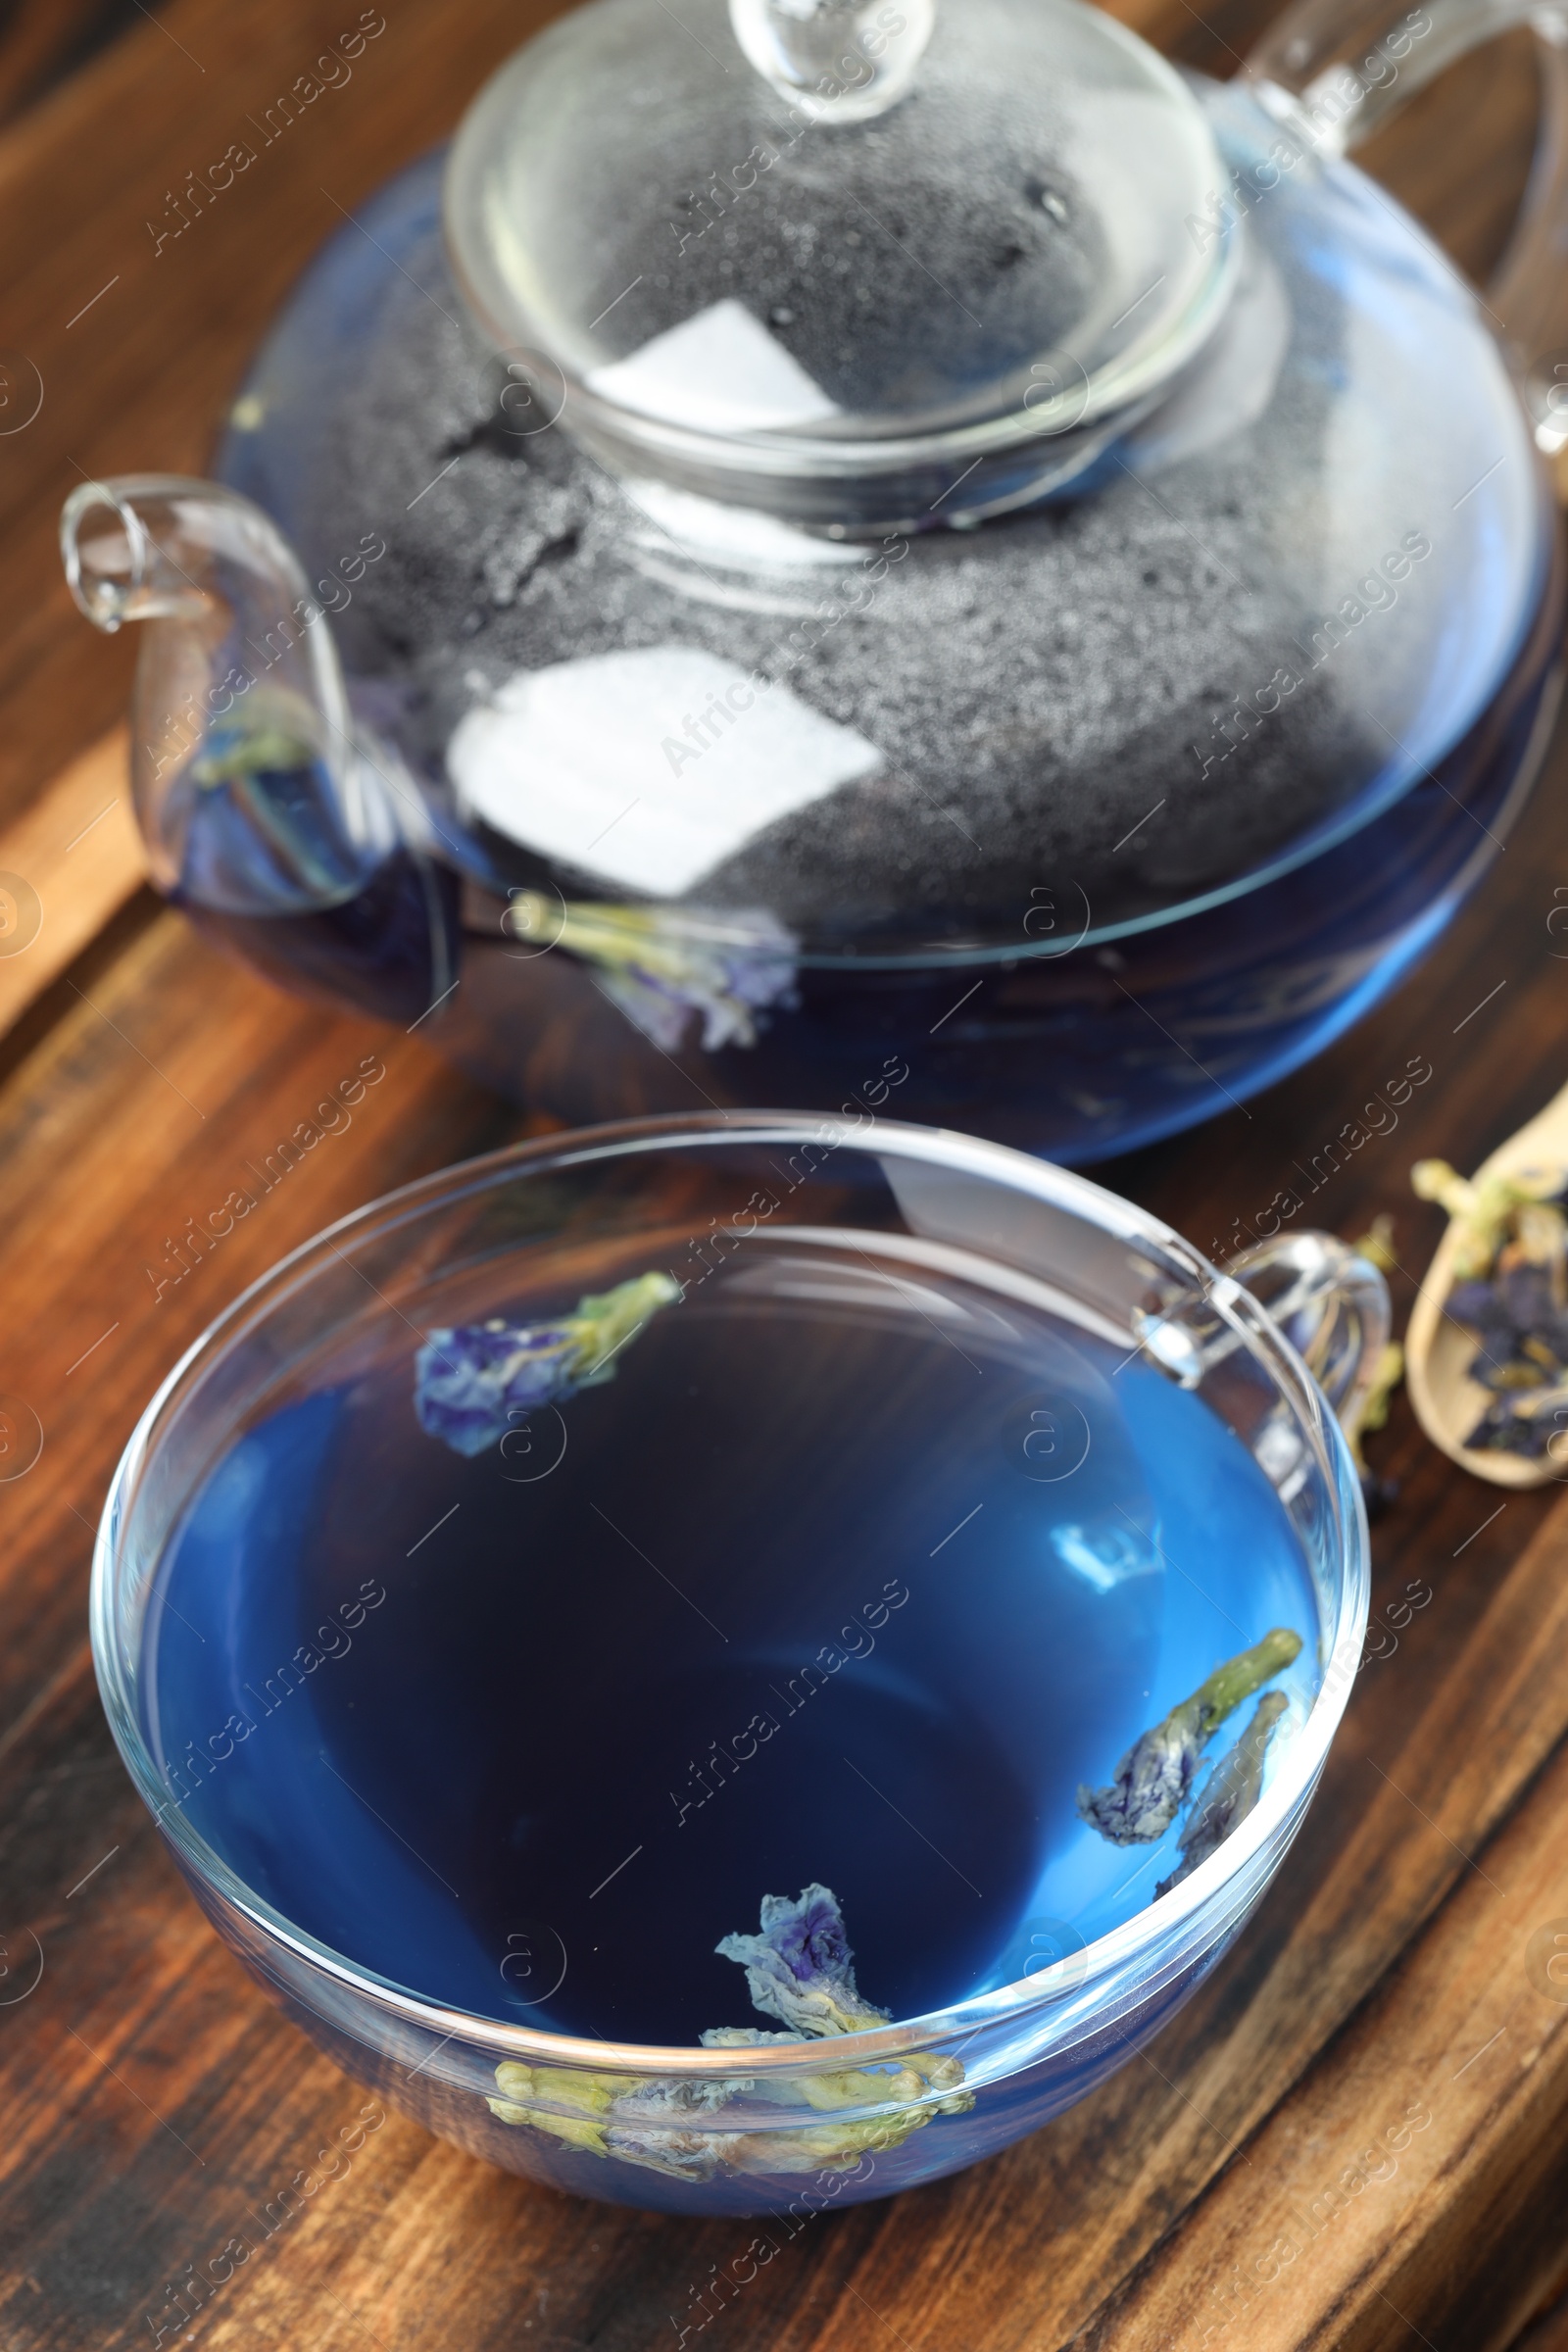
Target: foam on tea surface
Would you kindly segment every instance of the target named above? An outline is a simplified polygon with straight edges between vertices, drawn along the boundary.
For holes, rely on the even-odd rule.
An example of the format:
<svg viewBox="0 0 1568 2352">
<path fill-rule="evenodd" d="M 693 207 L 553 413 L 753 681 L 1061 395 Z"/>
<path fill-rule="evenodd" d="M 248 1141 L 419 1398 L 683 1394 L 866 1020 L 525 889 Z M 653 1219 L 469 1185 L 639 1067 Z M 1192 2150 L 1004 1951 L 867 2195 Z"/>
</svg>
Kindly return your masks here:
<svg viewBox="0 0 1568 2352">
<path fill-rule="evenodd" d="M 1177 1825 L 1155 1843 L 1113 1846 L 1081 1819 L 1075 1798 L 1221 1662 L 1278 1626 L 1301 1634 L 1270 1770 L 1314 1687 L 1316 1616 L 1299 1544 L 1263 1471 L 1203 1403 L 1095 1333 L 1067 1323 L 958 1251 L 868 1234 L 810 1231 L 755 1239 L 615 1351 L 613 1374 L 521 1414 L 502 1442 L 468 1457 L 420 1427 L 414 1395 L 416 1343 L 340 1367 L 255 1423 L 208 1474 L 171 1545 L 147 1613 L 141 1683 L 149 1740 L 175 1802 L 242 1880 L 292 1923 L 361 1965 L 425 1996 L 494 2017 L 612 2039 L 681 2042 L 750 2016 L 717 1941 L 756 1918 L 760 1897 L 823 1881 L 844 1902 L 862 1981 L 896 2016 L 912 2016 L 1020 1976 L 1136 1913 L 1177 1865 Z M 506 1295 L 490 1303 L 510 1323 L 570 1315 L 574 1298 Z M 636 1271 L 623 1250 L 579 1287 L 604 1292 Z M 1207 1762 L 1229 1749 L 1241 1719 L 1214 1738 Z"/>
</svg>

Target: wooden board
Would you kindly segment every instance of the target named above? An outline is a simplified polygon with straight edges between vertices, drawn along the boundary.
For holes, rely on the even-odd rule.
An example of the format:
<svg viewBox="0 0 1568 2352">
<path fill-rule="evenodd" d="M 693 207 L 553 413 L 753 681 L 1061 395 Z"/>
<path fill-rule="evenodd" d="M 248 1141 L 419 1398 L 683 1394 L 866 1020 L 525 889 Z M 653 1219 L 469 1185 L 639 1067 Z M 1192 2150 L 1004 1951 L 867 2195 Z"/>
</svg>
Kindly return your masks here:
<svg viewBox="0 0 1568 2352">
<path fill-rule="evenodd" d="M 0 444 L 0 500 L 9 533 L 0 675 L 0 869 L 33 868 L 47 917 L 0 1007 L 0 1387 L 37 1416 L 42 1454 L 0 1494 L 0 2345 L 22 2352 L 142 2344 L 627 2352 L 684 2339 L 764 2352 L 1053 2352 L 1055 2346 L 1409 2346 L 1502 2352 L 1562 2288 L 1568 2153 L 1568 2010 L 1545 1967 L 1568 1911 L 1568 1502 L 1551 1491 L 1503 1502 L 1423 1446 L 1401 1402 L 1374 1452 L 1403 1485 L 1373 1542 L 1385 1654 L 1365 1666 L 1307 1825 L 1258 1917 L 1217 1975 L 1144 2056 L 1048 2132 L 962 2178 L 815 2224 L 741 2290 L 732 2268 L 752 2232 L 592 2208 L 488 2171 L 393 2117 L 279 2230 L 259 2219 L 364 2098 L 258 1995 L 202 1923 L 115 1758 L 94 1691 L 82 1619 L 91 1530 L 115 1458 L 151 1388 L 209 1318 L 268 1262 L 333 1216 L 397 1182 L 518 1132 L 517 1114 L 446 1071 L 416 1038 L 297 1005 L 215 955 L 143 892 L 116 789 L 122 649 L 90 636 L 54 581 L 53 511 L 78 466 L 195 466 L 266 312 L 332 218 L 321 185 L 349 204 L 450 123 L 477 77 L 534 19 L 496 0 L 402 7 L 290 156 L 155 258 L 143 222 L 171 175 L 294 74 L 356 11 L 307 0 L 173 0 L 0 138 L 12 337 L 37 359 L 49 394 L 33 427 Z M 1389 1132 L 1325 1174 L 1311 1213 L 1347 1236 L 1392 1209 L 1404 1305 L 1439 1224 L 1405 1190 L 1409 1162 L 1435 1150 L 1474 1162 L 1562 1082 L 1568 1052 L 1568 964 L 1547 920 L 1568 883 L 1568 748 L 1561 745 L 1500 867 L 1425 969 L 1352 1039 L 1248 1109 L 1104 1172 L 1109 1181 L 1221 1250 L 1389 1076 L 1419 1055 L 1435 1072 Z M 1529 51 L 1508 43 L 1387 141 L 1408 190 L 1467 122 L 1490 134 L 1445 220 L 1469 262 L 1494 252 L 1524 171 Z M 171 1245 L 368 1052 L 387 1068 L 356 1112 L 181 1281 L 167 1281 Z M 1201 24 L 1178 4 L 1142 20 L 1221 67 L 1265 13 L 1235 4 Z M 1419 1579 L 1433 1598 L 1398 1627 L 1398 1597 Z"/>
</svg>

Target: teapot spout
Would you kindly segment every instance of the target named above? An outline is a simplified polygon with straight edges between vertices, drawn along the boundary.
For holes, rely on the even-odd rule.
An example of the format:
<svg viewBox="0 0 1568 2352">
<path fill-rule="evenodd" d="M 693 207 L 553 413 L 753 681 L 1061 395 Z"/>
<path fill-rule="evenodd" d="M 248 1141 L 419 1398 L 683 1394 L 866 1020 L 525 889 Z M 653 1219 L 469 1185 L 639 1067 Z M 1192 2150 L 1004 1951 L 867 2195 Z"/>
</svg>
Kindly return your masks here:
<svg viewBox="0 0 1568 2352">
<path fill-rule="evenodd" d="M 67 579 L 80 611 L 107 633 L 131 620 L 145 624 L 134 691 L 132 789 L 154 881 L 165 894 L 217 913 L 268 916 L 342 906 L 357 895 L 400 836 L 389 794 L 356 740 L 340 664 L 328 623 L 289 544 L 259 507 L 217 483 L 170 476 L 133 475 L 81 484 L 66 502 L 60 530 Z"/>
</svg>

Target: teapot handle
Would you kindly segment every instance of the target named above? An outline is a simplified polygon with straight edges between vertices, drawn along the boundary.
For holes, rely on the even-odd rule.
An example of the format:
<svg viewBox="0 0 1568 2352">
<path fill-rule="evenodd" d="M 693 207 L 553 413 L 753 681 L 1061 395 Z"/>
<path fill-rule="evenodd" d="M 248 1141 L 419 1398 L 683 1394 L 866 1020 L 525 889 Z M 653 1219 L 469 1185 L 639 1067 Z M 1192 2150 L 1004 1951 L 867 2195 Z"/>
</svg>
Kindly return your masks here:
<svg viewBox="0 0 1568 2352">
<path fill-rule="evenodd" d="M 1512 27 L 1528 23 L 1537 36 L 1542 81 L 1542 118 L 1534 165 L 1512 239 L 1487 291 L 1487 307 L 1514 363 L 1539 448 L 1552 461 L 1568 452 L 1568 10 L 1535 0 L 1430 0 L 1394 14 L 1386 0 L 1298 0 L 1268 30 L 1244 69 L 1265 106 L 1323 157 L 1342 157 L 1380 129 L 1414 94 L 1456 59 Z"/>
</svg>

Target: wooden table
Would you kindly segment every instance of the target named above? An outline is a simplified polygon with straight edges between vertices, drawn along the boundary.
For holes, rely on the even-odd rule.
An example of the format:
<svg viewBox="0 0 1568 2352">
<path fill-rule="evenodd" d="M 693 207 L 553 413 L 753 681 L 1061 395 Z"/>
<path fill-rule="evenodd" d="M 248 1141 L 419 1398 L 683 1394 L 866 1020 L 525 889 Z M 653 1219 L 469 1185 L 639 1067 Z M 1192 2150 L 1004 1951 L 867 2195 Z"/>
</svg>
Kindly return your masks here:
<svg viewBox="0 0 1568 2352">
<path fill-rule="evenodd" d="M 1502 1501 L 1425 1447 L 1401 1399 L 1374 1453 L 1402 1489 L 1373 1537 L 1382 1655 L 1363 1669 L 1307 1827 L 1258 1917 L 1218 1974 L 1145 2055 L 1051 2130 L 966 2176 L 817 2224 L 700 2328 L 744 2233 L 590 2207 L 486 2170 L 394 2117 L 270 2238 L 254 2220 L 360 2105 L 360 2094 L 260 1997 L 200 1920 L 117 1760 L 95 1696 L 83 1617 L 91 1531 L 116 1455 L 155 1381 L 233 1293 L 307 1233 L 391 1185 L 517 1133 L 517 1113 L 444 1070 L 416 1039 L 300 1007 L 214 955 L 140 888 L 116 721 L 127 685 L 126 648 L 93 638 L 68 606 L 52 543 L 60 498 L 80 474 L 132 466 L 197 471 L 248 348 L 305 255 L 384 173 L 449 129 L 469 90 L 534 18 L 504 0 L 393 0 L 354 74 L 176 244 L 154 245 L 166 196 L 356 19 L 350 0 L 173 0 L 16 119 L 0 139 L 9 381 L 43 385 L 37 416 L 0 441 L 7 565 L 0 591 L 0 866 L 38 889 L 43 928 L 0 965 L 0 1381 L 15 1428 L 42 1430 L 42 1456 L 0 1486 L 0 2338 L 7 2352 L 131 2345 L 634 2352 L 680 2339 L 776 2352 L 1048 2352 L 1071 2338 L 1101 2348 L 1568 2346 L 1568 2325 L 1537 2320 L 1568 2278 L 1568 1993 L 1545 1971 L 1568 1906 L 1568 1508 L 1555 1491 Z M 1437 1079 L 1324 1184 L 1312 1213 L 1347 1236 L 1393 1210 L 1403 1305 L 1439 1226 L 1407 1194 L 1408 1163 L 1433 1149 L 1475 1162 L 1568 1075 L 1568 945 L 1548 919 L 1568 892 L 1568 747 L 1559 744 L 1508 855 L 1428 966 L 1352 1039 L 1247 1110 L 1107 1171 L 1111 1182 L 1216 1249 L 1413 1054 Z M 1530 48 L 1504 42 L 1385 137 L 1386 171 L 1472 267 L 1494 255 L 1527 168 Z M 390 1071 L 342 1130 L 179 1285 L 154 1290 L 165 1247 L 372 1048 Z M 1268 9 L 1231 0 L 1205 24 L 1183 0 L 1149 0 L 1136 20 L 1193 63 L 1226 72 Z M 0 31 L 0 101 L 8 105 L 57 38 L 34 4 Z M 1404 1623 L 1398 1597 L 1419 1577 L 1434 1598 Z M 1445 177 L 1461 133 L 1472 161 Z"/>
</svg>

